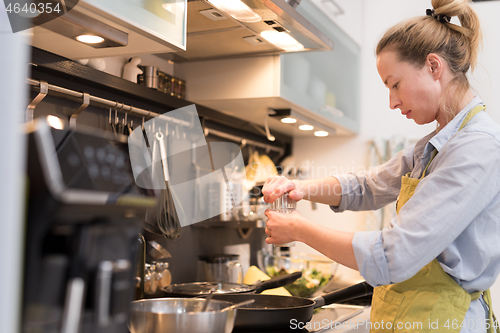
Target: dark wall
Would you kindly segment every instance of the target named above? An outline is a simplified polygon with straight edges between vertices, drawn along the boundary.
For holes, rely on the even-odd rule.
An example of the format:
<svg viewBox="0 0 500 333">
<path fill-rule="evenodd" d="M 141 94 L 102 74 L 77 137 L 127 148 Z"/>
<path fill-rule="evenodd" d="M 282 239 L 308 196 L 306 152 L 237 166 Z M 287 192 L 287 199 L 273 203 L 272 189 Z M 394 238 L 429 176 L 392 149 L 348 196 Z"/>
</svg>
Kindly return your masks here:
<svg viewBox="0 0 500 333">
<path fill-rule="evenodd" d="M 59 86 L 78 91 L 85 91 L 93 95 L 149 110 L 159 113 L 163 113 L 193 103 L 181 100 L 173 100 L 169 97 L 162 96 L 160 92 L 150 91 L 145 87 L 134 85 L 132 83 L 72 62 L 66 59 L 35 50 L 33 60 L 38 66 L 32 67 L 31 77 L 38 80 L 42 79 Z M 263 228 L 243 229 L 250 235 L 245 240 L 234 226 L 234 222 L 226 222 L 228 227 L 200 227 L 200 224 L 183 227 L 179 238 L 172 240 L 156 236 L 144 230 L 145 237 L 149 240 L 154 239 L 166 248 L 172 255 L 168 260 L 174 283 L 195 281 L 198 257 L 200 254 L 222 253 L 225 245 L 243 244 L 250 243 L 250 264 L 257 265 L 256 252 L 265 245 L 265 236 Z M 49 93 L 35 109 L 34 118 L 50 115 L 57 116 L 67 123 L 70 115 L 81 105 L 81 101 L 53 93 Z M 266 141 L 245 122 L 199 106 L 198 111 L 201 117 L 213 123 L 217 122 L 220 130 L 229 123 L 236 127 L 226 127 L 228 132 L 246 135 L 248 139 Z M 77 119 L 77 126 L 88 126 L 106 131 L 112 131 L 109 122 L 109 109 L 98 105 L 91 104 Z M 278 140 L 273 144 L 283 146 L 290 152 L 291 138 L 277 134 Z M 142 118 L 129 116 L 128 121 L 132 120 L 135 127 L 141 124 Z M 37 95 L 38 90 L 30 86 L 31 90 L 31 99 Z M 222 141 L 213 137 L 208 137 L 206 141 Z M 119 114 L 119 120 L 123 119 L 123 114 Z M 245 158 L 249 155 L 244 151 Z"/>
</svg>

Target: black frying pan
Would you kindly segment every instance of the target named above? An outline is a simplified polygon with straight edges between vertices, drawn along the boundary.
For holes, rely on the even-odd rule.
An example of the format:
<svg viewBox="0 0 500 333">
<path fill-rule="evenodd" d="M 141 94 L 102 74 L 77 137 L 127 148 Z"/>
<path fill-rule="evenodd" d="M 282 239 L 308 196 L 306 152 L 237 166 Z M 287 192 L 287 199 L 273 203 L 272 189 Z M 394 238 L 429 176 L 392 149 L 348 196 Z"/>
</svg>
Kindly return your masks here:
<svg viewBox="0 0 500 333">
<path fill-rule="evenodd" d="M 290 330 L 290 325 L 292 319 L 298 323 L 301 322 L 305 325 L 312 319 L 314 309 L 325 305 L 348 300 L 373 294 L 373 289 L 366 281 L 358 284 L 318 296 L 312 299 L 299 297 L 253 294 L 214 295 L 213 299 L 228 301 L 234 303 L 238 303 L 252 298 L 256 301 L 252 304 L 238 308 L 234 326 L 234 330 L 241 331 L 283 331 Z"/>
<path fill-rule="evenodd" d="M 199 282 L 179 284 L 175 284 L 168 286 L 163 289 L 167 297 L 202 297 L 210 294 L 212 289 L 215 288 L 214 294 L 252 294 L 259 293 L 265 290 L 281 287 L 292 283 L 302 276 L 302 271 L 282 275 L 263 281 L 259 281 L 252 285 L 232 283 Z"/>
</svg>

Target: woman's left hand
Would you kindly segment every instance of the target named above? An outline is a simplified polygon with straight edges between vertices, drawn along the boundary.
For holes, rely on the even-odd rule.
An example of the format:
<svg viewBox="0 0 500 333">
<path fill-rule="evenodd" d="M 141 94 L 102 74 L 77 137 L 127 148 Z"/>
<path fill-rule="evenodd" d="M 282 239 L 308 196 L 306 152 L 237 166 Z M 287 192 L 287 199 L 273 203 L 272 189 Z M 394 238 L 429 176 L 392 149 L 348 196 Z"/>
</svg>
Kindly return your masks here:
<svg viewBox="0 0 500 333">
<path fill-rule="evenodd" d="M 297 237 L 300 226 L 304 224 L 305 220 L 298 211 L 294 211 L 290 213 L 280 213 L 269 209 L 265 211 L 265 215 L 269 218 L 266 224 L 265 234 L 270 236 L 266 238 L 266 243 L 271 244 L 282 244 L 287 243 L 298 240 Z"/>
</svg>

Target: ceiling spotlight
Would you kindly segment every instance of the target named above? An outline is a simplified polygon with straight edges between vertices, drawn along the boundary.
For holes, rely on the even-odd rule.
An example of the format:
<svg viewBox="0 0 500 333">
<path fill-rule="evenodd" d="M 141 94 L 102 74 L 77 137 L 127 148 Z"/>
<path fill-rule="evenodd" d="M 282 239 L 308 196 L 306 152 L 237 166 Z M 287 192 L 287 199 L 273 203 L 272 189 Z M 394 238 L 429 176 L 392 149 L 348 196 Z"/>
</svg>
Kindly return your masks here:
<svg viewBox="0 0 500 333">
<path fill-rule="evenodd" d="M 100 43 L 104 41 L 104 38 L 94 35 L 80 35 L 75 38 L 78 40 L 78 41 L 89 44 L 96 44 Z"/>
<path fill-rule="evenodd" d="M 300 125 L 299 128 L 300 130 L 307 131 L 313 130 L 315 128 L 311 125 Z"/>
<path fill-rule="evenodd" d="M 297 119 L 290 117 L 284 117 L 286 118 L 282 118 L 281 121 L 282 123 L 291 124 L 296 123 L 297 121 Z"/>
<path fill-rule="evenodd" d="M 314 134 L 315 136 L 320 137 L 325 137 L 329 135 L 329 133 L 325 131 L 319 130 L 321 131 L 315 131 Z"/>
</svg>

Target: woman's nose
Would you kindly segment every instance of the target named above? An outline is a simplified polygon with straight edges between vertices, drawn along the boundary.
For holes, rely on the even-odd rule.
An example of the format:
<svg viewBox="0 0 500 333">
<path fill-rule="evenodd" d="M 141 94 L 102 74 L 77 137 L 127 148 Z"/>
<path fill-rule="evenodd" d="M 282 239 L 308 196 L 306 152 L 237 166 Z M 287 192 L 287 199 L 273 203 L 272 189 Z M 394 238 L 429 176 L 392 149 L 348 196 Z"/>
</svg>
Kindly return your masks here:
<svg viewBox="0 0 500 333">
<path fill-rule="evenodd" d="M 397 109 L 400 104 L 400 102 L 396 95 L 392 93 L 391 92 L 389 97 L 390 99 L 390 108 L 393 109 Z"/>
</svg>

